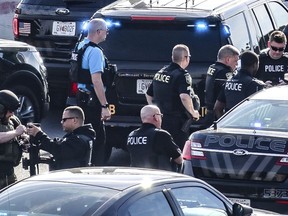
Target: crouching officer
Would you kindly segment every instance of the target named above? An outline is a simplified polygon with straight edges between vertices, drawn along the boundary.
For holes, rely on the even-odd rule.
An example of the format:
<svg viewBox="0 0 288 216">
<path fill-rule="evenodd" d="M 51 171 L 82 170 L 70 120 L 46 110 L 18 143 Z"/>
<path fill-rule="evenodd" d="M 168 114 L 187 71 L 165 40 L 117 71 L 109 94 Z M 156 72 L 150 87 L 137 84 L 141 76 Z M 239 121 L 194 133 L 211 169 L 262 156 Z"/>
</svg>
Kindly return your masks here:
<svg viewBox="0 0 288 216">
<path fill-rule="evenodd" d="M 14 183 L 17 179 L 14 173 L 14 166 L 17 166 L 19 164 L 22 154 L 22 150 L 19 144 L 20 136 L 23 135 L 26 130 L 25 126 L 21 124 L 20 120 L 14 115 L 14 111 L 19 107 L 20 103 L 18 97 L 12 92 L 8 90 L 1 90 L 0 93 L 0 164 L 1 162 L 0 169 L 0 189 L 5 187 L 10 184 Z"/>
<path fill-rule="evenodd" d="M 130 165 L 134 167 L 139 167 L 152 168 L 157 169 L 172 170 L 171 160 L 177 164 L 181 165 L 183 160 L 182 158 L 181 151 L 178 146 L 174 143 L 173 139 L 170 134 L 166 131 L 161 129 L 162 118 L 163 114 L 160 113 L 160 109 L 154 105 L 147 105 L 142 108 L 140 113 L 142 122 L 143 123 L 141 127 L 131 132 L 128 137 L 127 143 L 127 147 L 130 154 L 131 163 Z"/>
</svg>

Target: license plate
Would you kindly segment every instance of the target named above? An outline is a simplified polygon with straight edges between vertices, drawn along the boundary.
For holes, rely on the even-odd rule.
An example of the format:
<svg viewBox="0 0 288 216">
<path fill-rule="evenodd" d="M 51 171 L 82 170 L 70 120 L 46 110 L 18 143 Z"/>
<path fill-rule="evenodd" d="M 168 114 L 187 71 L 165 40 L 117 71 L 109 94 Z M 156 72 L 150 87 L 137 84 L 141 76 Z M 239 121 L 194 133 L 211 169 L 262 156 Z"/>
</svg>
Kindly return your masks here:
<svg viewBox="0 0 288 216">
<path fill-rule="evenodd" d="M 250 199 L 246 199 L 234 198 L 229 198 L 229 200 L 231 200 L 234 204 L 235 202 L 249 206 L 251 206 L 251 202 Z"/>
<path fill-rule="evenodd" d="M 152 81 L 151 79 L 137 79 L 137 94 L 145 94 Z"/>
<path fill-rule="evenodd" d="M 75 35 L 76 27 L 76 23 L 74 22 L 66 22 L 54 21 L 53 24 L 52 35 L 63 36 L 73 36 Z"/>
</svg>

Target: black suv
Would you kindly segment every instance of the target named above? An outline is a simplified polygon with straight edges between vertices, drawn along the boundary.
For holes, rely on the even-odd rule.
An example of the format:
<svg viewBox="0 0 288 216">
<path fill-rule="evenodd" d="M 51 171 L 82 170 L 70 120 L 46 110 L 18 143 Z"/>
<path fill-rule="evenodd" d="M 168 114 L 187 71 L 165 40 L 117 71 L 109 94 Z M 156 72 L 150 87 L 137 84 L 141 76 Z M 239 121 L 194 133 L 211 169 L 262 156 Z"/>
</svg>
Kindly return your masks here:
<svg viewBox="0 0 288 216">
<path fill-rule="evenodd" d="M 14 39 L 25 42 L 34 46 L 37 48 L 44 60 L 44 63 L 47 69 L 50 93 L 52 100 L 64 105 L 69 87 L 69 79 L 68 75 L 70 54 L 75 45 L 81 31 L 82 23 L 91 17 L 95 11 L 116 0 L 22 0 L 18 5 L 15 11 L 15 15 L 13 21 L 13 27 Z"/>
<path fill-rule="evenodd" d="M 0 89 L 8 89 L 14 92 L 19 97 L 21 105 L 16 114 L 21 120 L 23 124 L 30 122 L 39 122 L 45 115 L 49 109 L 49 104 L 48 85 L 46 71 L 42 58 L 36 48 L 26 43 L 0 39 Z"/>
<path fill-rule="evenodd" d="M 192 76 L 194 89 L 201 99 L 202 107 L 200 111 L 201 115 L 205 116 L 204 99 L 205 79 L 208 66 L 216 60 L 217 53 L 220 47 L 226 44 L 232 44 L 242 51 L 247 50 L 252 50 L 258 53 L 263 49 L 267 48 L 269 33 L 276 29 L 282 30 L 288 23 L 288 11 L 281 0 L 245 0 L 241 1 L 229 0 L 197 0 L 193 1 L 181 0 L 160 1 L 142 0 L 119 0 L 103 8 L 95 13 L 92 18 L 100 17 L 107 21 L 109 28 L 109 34 L 105 42 L 100 44 L 103 48 L 106 55 L 111 62 L 117 65 L 118 70 L 115 79 L 114 88 L 107 91 L 108 102 L 113 115 L 110 121 L 106 121 L 106 127 L 108 143 L 118 147 L 126 143 L 121 139 L 128 135 L 124 133 L 113 133 L 120 128 L 129 131 L 140 124 L 139 113 L 140 109 L 146 104 L 145 93 L 156 71 L 171 61 L 171 49 L 180 42 L 189 46 L 192 56 L 188 70 Z M 193 125 L 194 129 L 202 128 L 202 120 Z"/>
</svg>

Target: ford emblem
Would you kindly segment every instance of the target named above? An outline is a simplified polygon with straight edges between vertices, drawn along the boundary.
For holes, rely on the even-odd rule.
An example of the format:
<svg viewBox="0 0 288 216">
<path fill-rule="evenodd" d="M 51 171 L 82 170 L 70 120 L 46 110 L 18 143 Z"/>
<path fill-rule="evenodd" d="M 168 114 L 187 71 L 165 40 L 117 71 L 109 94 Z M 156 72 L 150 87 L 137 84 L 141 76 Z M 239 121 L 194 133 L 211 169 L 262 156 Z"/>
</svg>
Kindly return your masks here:
<svg viewBox="0 0 288 216">
<path fill-rule="evenodd" d="M 233 149 L 233 154 L 239 156 L 247 155 L 248 153 L 248 151 L 243 149 L 235 149 L 234 151 Z"/>
<path fill-rule="evenodd" d="M 55 12 L 57 13 L 55 14 L 62 15 L 68 15 L 70 13 L 69 9 L 65 8 L 57 8 Z"/>
</svg>

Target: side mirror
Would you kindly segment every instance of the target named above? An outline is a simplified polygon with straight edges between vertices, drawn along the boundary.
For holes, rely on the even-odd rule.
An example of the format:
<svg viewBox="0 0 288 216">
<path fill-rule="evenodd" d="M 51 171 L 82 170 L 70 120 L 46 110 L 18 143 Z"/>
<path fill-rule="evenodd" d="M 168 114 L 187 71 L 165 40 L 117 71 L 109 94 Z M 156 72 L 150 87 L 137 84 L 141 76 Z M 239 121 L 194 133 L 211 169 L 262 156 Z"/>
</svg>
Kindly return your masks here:
<svg viewBox="0 0 288 216">
<path fill-rule="evenodd" d="M 253 209 L 251 207 L 237 203 L 234 203 L 233 206 L 233 216 L 251 216 L 253 212 Z"/>
</svg>

